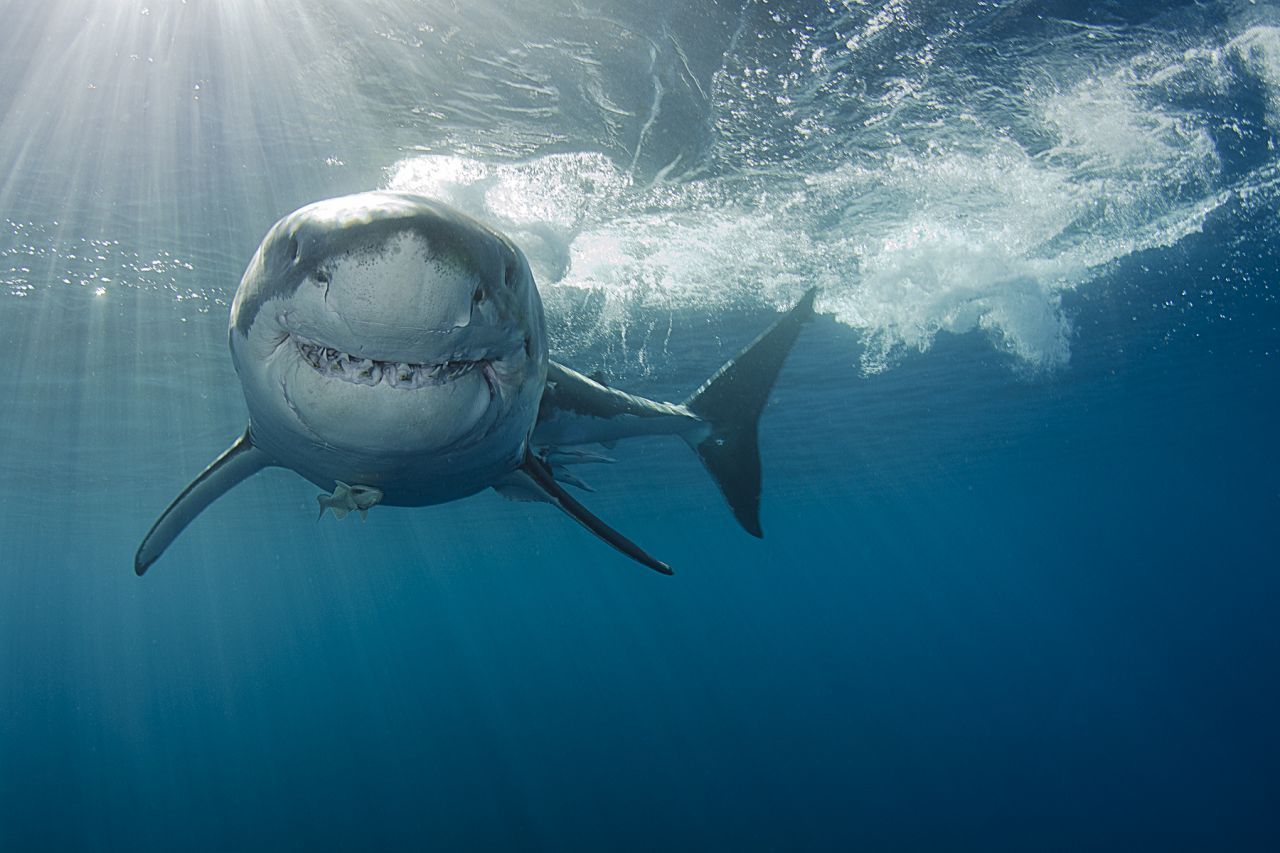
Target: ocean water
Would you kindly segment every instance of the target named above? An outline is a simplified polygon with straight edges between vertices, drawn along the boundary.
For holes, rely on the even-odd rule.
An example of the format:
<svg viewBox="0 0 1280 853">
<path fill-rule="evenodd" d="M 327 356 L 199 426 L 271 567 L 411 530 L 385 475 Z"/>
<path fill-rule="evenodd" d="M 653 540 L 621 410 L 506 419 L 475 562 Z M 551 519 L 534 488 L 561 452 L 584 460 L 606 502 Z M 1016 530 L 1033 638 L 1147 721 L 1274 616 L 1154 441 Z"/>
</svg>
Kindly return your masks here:
<svg viewBox="0 0 1280 853">
<path fill-rule="evenodd" d="M 0 850 L 1271 850 L 1280 848 L 1280 238 L 1280 7 L 1272 2 L 597 0 L 46 0 L 0 1 L 0 461 Z M 376 508 L 366 523 L 314 518 L 314 488 L 289 472 L 265 471 L 211 507 L 144 579 L 133 576 L 132 554 L 159 510 L 243 429 L 246 413 L 225 343 L 229 299 L 255 246 L 276 218 L 314 199 L 382 187 L 436 196 L 508 232 L 529 254 L 546 304 L 554 357 L 640 394 L 679 400 L 814 284 L 819 316 L 801 335 L 762 420 L 764 540 L 742 533 L 694 456 L 674 438 L 619 445 L 583 500 L 677 571 L 668 579 L 628 562 L 548 507 L 508 503 L 492 494 L 422 510 Z"/>
</svg>

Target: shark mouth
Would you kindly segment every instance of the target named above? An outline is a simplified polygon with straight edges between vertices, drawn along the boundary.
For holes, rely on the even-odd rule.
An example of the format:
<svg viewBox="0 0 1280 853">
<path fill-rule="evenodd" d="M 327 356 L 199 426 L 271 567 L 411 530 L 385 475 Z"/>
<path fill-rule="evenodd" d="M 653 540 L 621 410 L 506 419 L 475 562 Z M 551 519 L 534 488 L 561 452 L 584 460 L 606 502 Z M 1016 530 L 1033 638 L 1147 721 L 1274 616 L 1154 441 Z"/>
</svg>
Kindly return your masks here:
<svg viewBox="0 0 1280 853">
<path fill-rule="evenodd" d="M 383 361 L 356 356 L 291 335 L 297 349 L 305 361 L 315 370 L 324 376 L 367 386 L 385 385 L 394 389 L 409 390 L 441 385 L 476 371 L 481 372 L 493 396 L 498 396 L 498 382 L 491 359 L 451 359 L 438 363 L 415 363 Z"/>
</svg>

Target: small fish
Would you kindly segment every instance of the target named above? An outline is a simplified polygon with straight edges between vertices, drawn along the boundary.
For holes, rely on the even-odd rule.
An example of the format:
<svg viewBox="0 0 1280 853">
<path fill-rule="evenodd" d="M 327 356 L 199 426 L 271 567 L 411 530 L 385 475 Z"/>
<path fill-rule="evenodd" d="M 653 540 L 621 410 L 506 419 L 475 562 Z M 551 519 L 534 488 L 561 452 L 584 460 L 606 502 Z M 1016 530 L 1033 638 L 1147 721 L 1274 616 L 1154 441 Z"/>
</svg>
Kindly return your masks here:
<svg viewBox="0 0 1280 853">
<path fill-rule="evenodd" d="M 352 486 L 340 481 L 335 481 L 336 485 L 332 494 L 322 493 L 316 497 L 320 508 L 317 520 L 323 517 L 326 509 L 331 510 L 336 518 L 343 519 L 352 511 L 358 511 L 362 521 L 366 520 L 369 509 L 381 502 L 383 495 L 382 491 L 374 487 L 361 485 Z"/>
</svg>

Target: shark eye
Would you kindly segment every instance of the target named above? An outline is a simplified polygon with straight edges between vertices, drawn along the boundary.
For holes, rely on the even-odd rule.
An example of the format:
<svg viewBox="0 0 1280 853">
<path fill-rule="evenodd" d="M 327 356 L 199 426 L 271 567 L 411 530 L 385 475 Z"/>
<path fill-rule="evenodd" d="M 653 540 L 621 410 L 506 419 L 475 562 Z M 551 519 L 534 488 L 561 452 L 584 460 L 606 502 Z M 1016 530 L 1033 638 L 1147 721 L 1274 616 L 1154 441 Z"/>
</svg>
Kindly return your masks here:
<svg viewBox="0 0 1280 853">
<path fill-rule="evenodd" d="M 296 235 L 290 237 L 288 244 L 288 252 L 292 262 L 297 263 L 299 259 L 299 244 Z"/>
<path fill-rule="evenodd" d="M 328 285 L 331 280 L 330 274 L 322 269 L 316 271 L 314 274 L 315 281 L 321 285 Z"/>
<path fill-rule="evenodd" d="M 512 265 L 507 266 L 505 276 L 505 284 L 508 289 L 515 289 L 518 279 L 518 267 L 513 263 Z"/>
</svg>

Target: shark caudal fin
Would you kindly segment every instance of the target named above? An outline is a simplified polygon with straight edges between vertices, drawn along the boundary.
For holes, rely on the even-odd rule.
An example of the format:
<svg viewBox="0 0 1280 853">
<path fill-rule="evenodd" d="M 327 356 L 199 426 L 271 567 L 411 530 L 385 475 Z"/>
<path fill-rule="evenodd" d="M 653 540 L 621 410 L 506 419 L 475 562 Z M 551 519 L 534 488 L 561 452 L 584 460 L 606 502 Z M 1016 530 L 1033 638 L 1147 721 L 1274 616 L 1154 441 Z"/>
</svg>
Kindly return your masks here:
<svg viewBox="0 0 1280 853">
<path fill-rule="evenodd" d="M 690 411 L 709 422 L 711 430 L 688 439 L 725 497 L 737 519 L 746 531 L 757 537 L 763 537 L 759 516 L 762 477 L 757 435 L 759 419 L 779 372 L 803 325 L 812 319 L 817 288 L 811 288 L 793 308 L 735 357 L 725 364 L 683 403 Z"/>
</svg>

